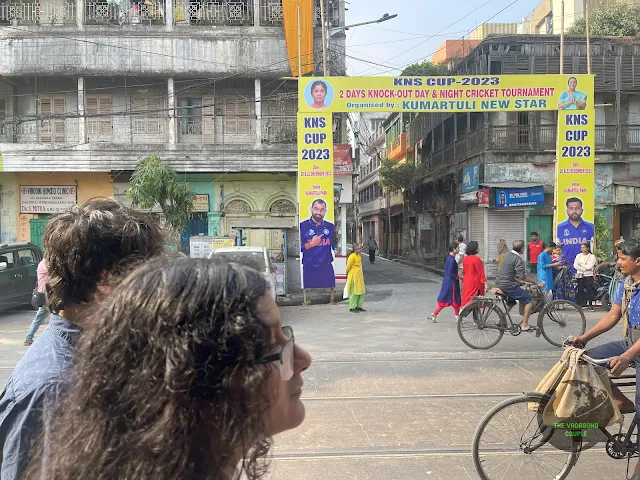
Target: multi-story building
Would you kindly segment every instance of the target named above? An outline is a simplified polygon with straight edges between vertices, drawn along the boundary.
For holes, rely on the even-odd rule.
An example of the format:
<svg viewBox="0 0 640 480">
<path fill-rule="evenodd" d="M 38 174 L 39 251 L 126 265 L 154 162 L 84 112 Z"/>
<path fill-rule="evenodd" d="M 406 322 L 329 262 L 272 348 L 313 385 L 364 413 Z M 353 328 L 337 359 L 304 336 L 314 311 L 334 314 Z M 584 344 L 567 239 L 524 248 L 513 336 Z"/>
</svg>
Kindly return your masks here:
<svg viewBox="0 0 640 480">
<path fill-rule="evenodd" d="M 27 189 L 28 185 L 51 188 L 68 187 L 60 201 L 73 204 L 97 196 L 123 196 L 137 160 L 155 152 L 185 178 L 198 195 L 197 212 L 184 235 L 233 235 L 278 251 L 282 250 L 284 228 L 295 234 L 298 208 L 296 198 L 296 133 L 297 83 L 280 78 L 292 76 L 283 31 L 283 8 L 281 0 L 148 0 L 142 1 L 44 0 L 38 1 L 0 1 L 0 135 L 2 206 L 0 221 L 1 241 L 39 241 L 49 212 L 57 208 L 45 189 Z M 325 0 L 330 26 L 344 25 L 344 1 Z M 344 65 L 344 33 L 332 36 L 331 62 Z M 314 35 L 316 69 L 321 73 L 319 0 L 315 0 L 316 27 Z"/>
<path fill-rule="evenodd" d="M 584 18 L 584 10 L 585 0 L 545 0 L 541 0 L 531 13 L 521 21 L 518 26 L 517 33 L 522 34 L 546 34 L 551 35 L 556 34 L 560 34 L 562 29 L 562 1 L 564 1 L 564 26 L 565 30 L 571 27 L 573 23 Z M 590 10 L 603 5 L 617 3 L 621 1 L 625 3 L 638 3 L 634 0 L 586 0 L 587 5 Z"/>
<path fill-rule="evenodd" d="M 383 191 L 379 183 L 379 171 L 382 159 L 386 153 L 384 123 L 387 115 L 383 113 L 361 113 L 354 128 L 355 142 L 359 157 L 357 186 L 358 198 L 358 226 L 360 230 L 360 238 L 365 247 L 372 236 L 380 248 L 384 245 L 383 228 L 384 221 L 381 215 L 381 206 Z"/>
<path fill-rule="evenodd" d="M 417 240 L 413 246 L 405 239 L 402 256 L 414 256 L 440 264 L 448 244 L 457 232 L 480 243 L 480 253 L 490 274 L 495 273 L 499 238 L 513 240 L 527 238 L 530 231 L 538 231 L 544 241 L 552 240 L 553 200 L 557 121 L 557 111 L 543 112 L 506 112 L 496 113 L 420 114 L 410 123 L 408 143 L 416 147 L 416 160 L 426 168 L 427 175 L 412 192 L 404 191 L 409 214 L 405 221 L 417 225 Z M 611 234 L 601 249 L 611 251 L 613 239 L 632 236 L 640 221 L 640 122 L 640 43 L 626 38 L 595 38 L 591 40 L 592 70 L 595 75 L 596 135 L 595 180 L 596 212 L 602 214 Z M 514 35 L 506 37 L 488 37 L 453 71 L 452 75 L 489 74 L 559 74 L 559 36 L 532 36 Z M 500 190 L 521 187 L 544 188 L 544 204 L 529 208 L 499 209 L 478 203 L 480 189 L 491 198 Z M 564 74 L 587 74 L 586 46 L 583 38 L 568 37 L 565 45 Z"/>
</svg>

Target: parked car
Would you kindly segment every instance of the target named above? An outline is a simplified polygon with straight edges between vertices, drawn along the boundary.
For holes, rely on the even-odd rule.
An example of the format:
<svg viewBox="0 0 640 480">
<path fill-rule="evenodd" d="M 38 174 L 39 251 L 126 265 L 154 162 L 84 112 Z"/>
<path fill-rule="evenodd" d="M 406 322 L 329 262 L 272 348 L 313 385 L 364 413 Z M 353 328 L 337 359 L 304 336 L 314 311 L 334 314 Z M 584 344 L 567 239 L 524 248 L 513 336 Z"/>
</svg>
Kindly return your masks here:
<svg viewBox="0 0 640 480">
<path fill-rule="evenodd" d="M 251 266 L 261 271 L 269 282 L 271 295 L 274 300 L 276 299 L 276 285 L 275 268 L 271 261 L 267 248 L 263 247 L 237 246 L 213 249 L 209 256 L 209 260 L 215 257 L 220 257 L 225 259 L 230 262 L 234 262 Z"/>
<path fill-rule="evenodd" d="M 5 309 L 20 306 L 30 305 L 33 291 L 37 283 L 37 267 L 43 257 L 43 253 L 37 245 L 30 243 L 17 243 L 0 244 L 0 309 Z"/>
</svg>

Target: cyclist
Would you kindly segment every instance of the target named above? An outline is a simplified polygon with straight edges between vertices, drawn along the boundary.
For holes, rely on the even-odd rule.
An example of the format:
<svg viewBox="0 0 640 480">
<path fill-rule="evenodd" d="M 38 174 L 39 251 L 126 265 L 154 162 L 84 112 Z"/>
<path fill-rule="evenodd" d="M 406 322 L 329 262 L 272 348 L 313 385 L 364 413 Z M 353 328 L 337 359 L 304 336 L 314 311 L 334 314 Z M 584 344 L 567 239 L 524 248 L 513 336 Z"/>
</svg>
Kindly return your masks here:
<svg viewBox="0 0 640 480">
<path fill-rule="evenodd" d="M 527 280 L 527 275 L 524 261 L 522 257 L 525 245 L 523 240 L 518 240 L 513 242 L 511 251 L 506 253 L 503 259 L 500 270 L 497 274 L 495 284 L 507 298 L 508 312 L 515 305 L 518 300 L 524 307 L 523 320 L 521 326 L 522 331 L 534 330 L 528 324 L 530 315 L 532 310 L 532 298 L 520 285 L 535 283 Z"/>
<path fill-rule="evenodd" d="M 623 321 L 624 339 L 601 345 L 590 350 L 589 355 L 593 358 L 599 359 L 613 357 L 610 363 L 612 375 L 619 376 L 629 367 L 631 362 L 635 359 L 637 365 L 640 366 L 640 342 L 636 341 L 640 338 L 640 287 L 640 243 L 639 239 L 628 239 L 618 246 L 618 257 L 617 264 L 620 268 L 621 272 L 626 278 L 618 290 L 616 297 L 613 301 L 611 310 L 592 328 L 581 336 L 575 337 L 570 337 L 570 341 L 574 346 L 583 347 L 592 339 L 611 329 L 622 319 Z M 638 413 L 640 409 L 640 391 L 636 390 L 635 404 L 625 397 L 619 389 L 612 385 L 613 396 L 618 406 L 623 413 L 635 412 L 637 420 L 640 420 Z M 631 480 L 640 480 L 640 461 L 636 467 Z M 640 368 L 636 368 L 636 382 L 640 381 Z"/>
</svg>

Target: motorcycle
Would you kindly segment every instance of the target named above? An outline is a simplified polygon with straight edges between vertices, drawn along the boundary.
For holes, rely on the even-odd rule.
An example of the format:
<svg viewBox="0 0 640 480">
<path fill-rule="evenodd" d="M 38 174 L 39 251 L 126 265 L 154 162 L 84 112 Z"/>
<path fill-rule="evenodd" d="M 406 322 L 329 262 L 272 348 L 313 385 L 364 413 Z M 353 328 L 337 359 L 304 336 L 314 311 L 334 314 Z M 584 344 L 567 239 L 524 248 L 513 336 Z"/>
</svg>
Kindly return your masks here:
<svg viewBox="0 0 640 480">
<path fill-rule="evenodd" d="M 596 266 L 594 278 L 594 287 L 596 300 L 600 301 L 603 308 L 610 309 L 612 305 L 609 292 L 611 283 L 613 279 L 613 271 L 614 269 L 609 262 L 604 262 Z"/>
</svg>

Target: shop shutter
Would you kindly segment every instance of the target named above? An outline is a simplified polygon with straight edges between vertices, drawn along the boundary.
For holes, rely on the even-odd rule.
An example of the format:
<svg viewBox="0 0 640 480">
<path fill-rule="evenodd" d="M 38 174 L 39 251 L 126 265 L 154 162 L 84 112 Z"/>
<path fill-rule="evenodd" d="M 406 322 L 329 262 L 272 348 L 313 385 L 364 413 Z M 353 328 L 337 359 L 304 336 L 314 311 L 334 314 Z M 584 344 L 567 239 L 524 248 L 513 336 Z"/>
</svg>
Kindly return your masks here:
<svg viewBox="0 0 640 480">
<path fill-rule="evenodd" d="M 478 242 L 479 247 L 478 250 L 478 256 L 484 260 L 484 239 L 485 235 L 484 226 L 485 207 L 471 206 L 468 211 L 469 231 L 466 239 L 465 240 L 467 244 L 471 240 Z"/>
<path fill-rule="evenodd" d="M 524 211 L 520 210 L 489 210 L 488 215 L 488 258 L 486 262 L 486 267 L 487 275 L 491 276 L 495 276 L 497 268 L 497 246 L 500 238 L 505 238 L 507 245 L 510 249 L 513 241 L 518 240 L 528 240 L 524 238 L 525 226 L 525 221 Z"/>
</svg>

